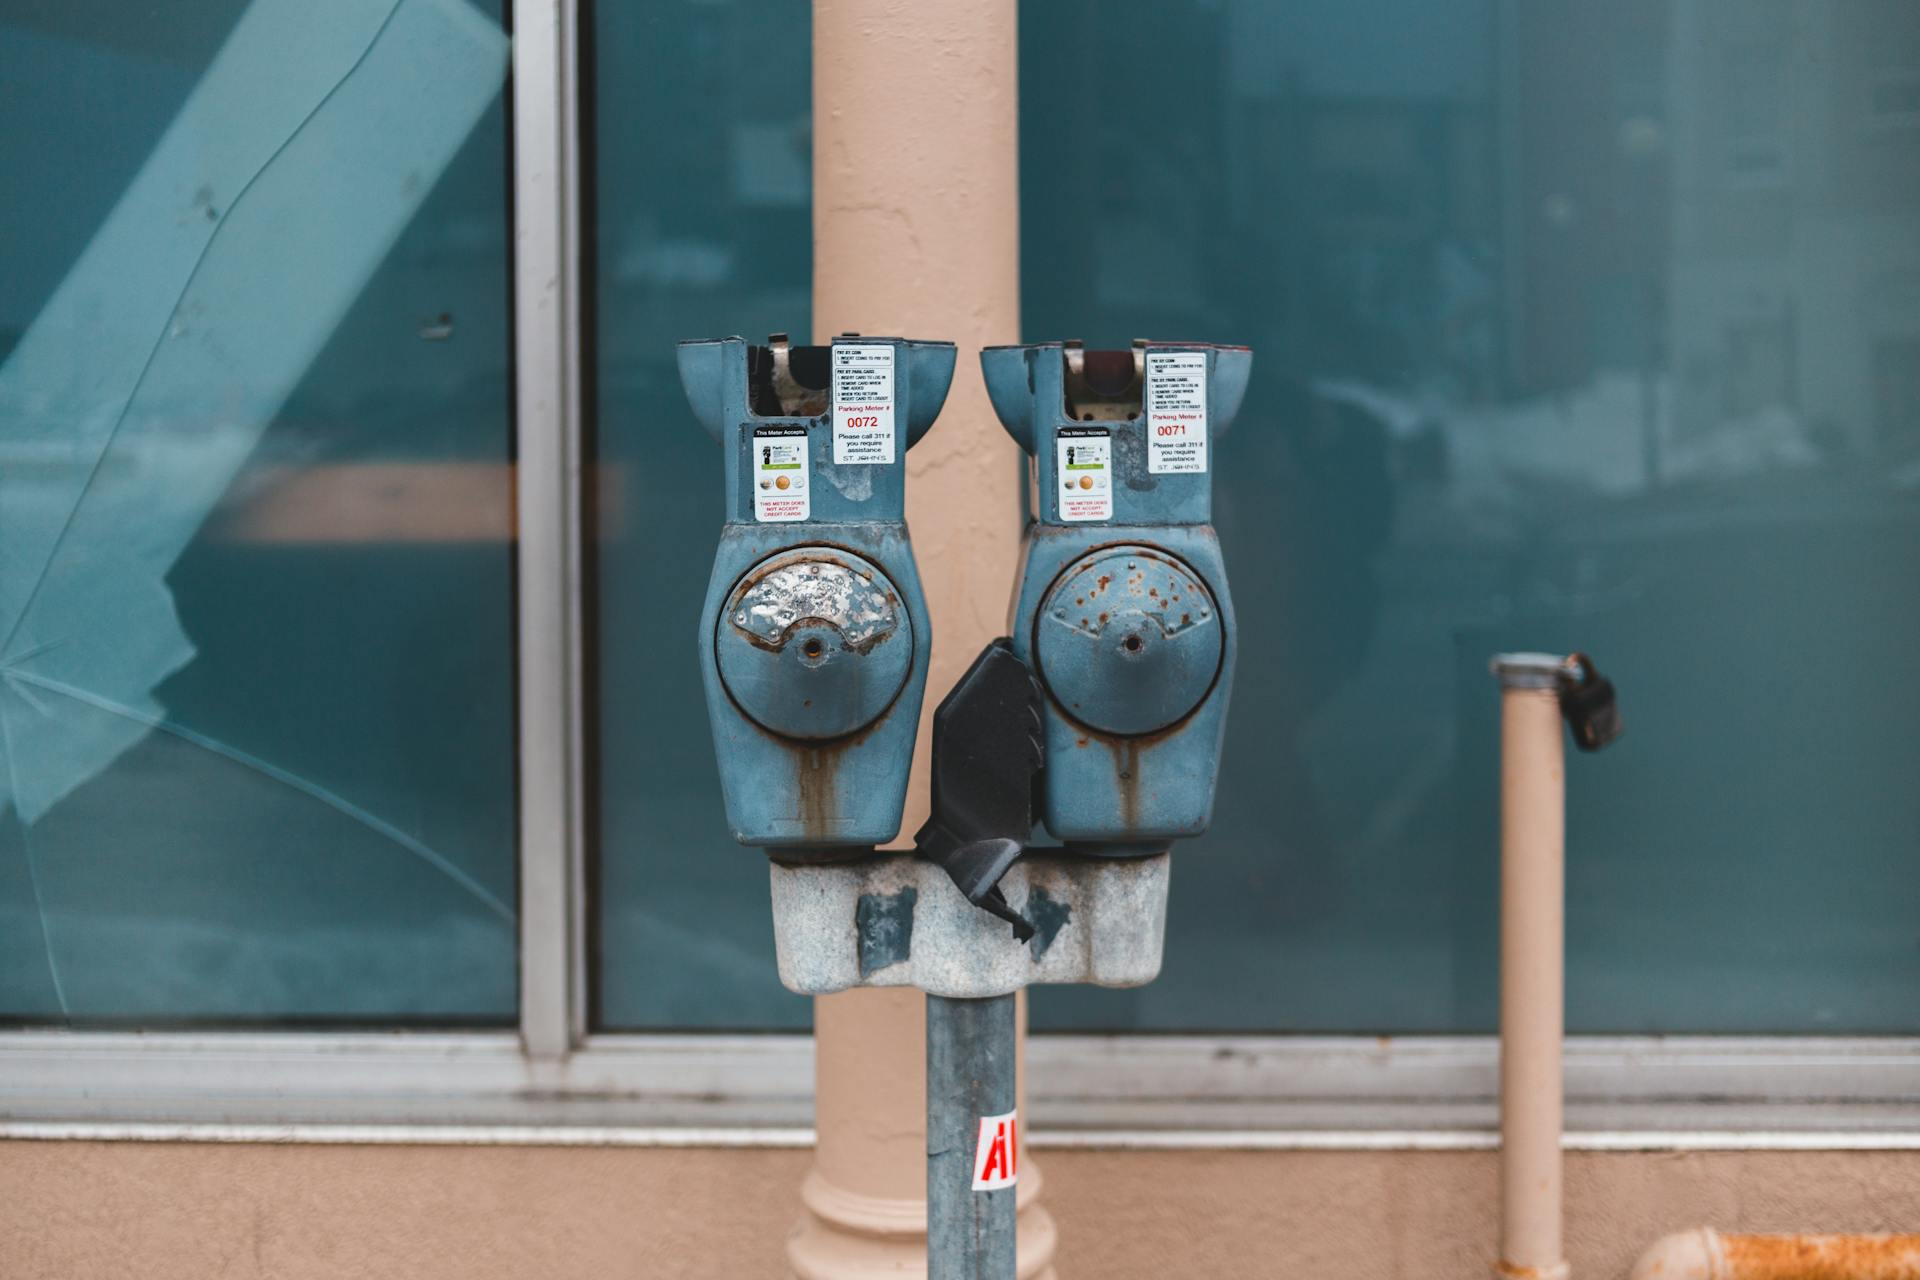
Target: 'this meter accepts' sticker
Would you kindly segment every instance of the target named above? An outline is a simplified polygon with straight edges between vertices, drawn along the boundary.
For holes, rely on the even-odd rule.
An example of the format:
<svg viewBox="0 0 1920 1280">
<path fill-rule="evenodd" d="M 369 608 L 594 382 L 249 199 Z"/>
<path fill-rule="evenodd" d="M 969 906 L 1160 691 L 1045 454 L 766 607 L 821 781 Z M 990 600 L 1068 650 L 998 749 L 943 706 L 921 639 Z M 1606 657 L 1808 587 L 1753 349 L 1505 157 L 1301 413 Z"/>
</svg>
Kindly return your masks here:
<svg viewBox="0 0 1920 1280">
<path fill-rule="evenodd" d="M 808 520 L 810 513 L 808 450 L 808 429 L 799 425 L 755 428 L 751 439 L 754 517 L 761 522 L 787 522 Z"/>
<path fill-rule="evenodd" d="M 1150 474 L 1207 472 L 1207 356 L 1201 352 L 1147 352 L 1145 359 L 1145 386 Z"/>
<path fill-rule="evenodd" d="M 833 462 L 837 464 L 889 464 L 895 461 L 895 416 L 894 393 L 895 347 L 888 345 L 856 345 L 834 344 L 831 349 Z"/>
<path fill-rule="evenodd" d="M 1113 505 L 1110 431 L 1104 428 L 1068 427 L 1060 429 L 1056 435 L 1058 499 L 1058 510 L 1061 521 L 1091 521 L 1112 519 Z"/>
</svg>

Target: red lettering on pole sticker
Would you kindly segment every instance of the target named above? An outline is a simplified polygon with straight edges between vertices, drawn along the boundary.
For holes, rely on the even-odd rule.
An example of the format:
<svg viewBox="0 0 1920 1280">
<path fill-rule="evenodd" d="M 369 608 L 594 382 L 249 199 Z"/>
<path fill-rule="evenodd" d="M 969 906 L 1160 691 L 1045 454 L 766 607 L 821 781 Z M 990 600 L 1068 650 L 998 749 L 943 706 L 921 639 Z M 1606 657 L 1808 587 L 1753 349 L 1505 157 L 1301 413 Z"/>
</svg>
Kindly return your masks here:
<svg viewBox="0 0 1920 1280">
<path fill-rule="evenodd" d="M 1003 1115 L 980 1117 L 972 1190 L 989 1191 L 1012 1187 L 1016 1184 L 1018 1152 L 1017 1112 L 1010 1112 Z"/>
</svg>

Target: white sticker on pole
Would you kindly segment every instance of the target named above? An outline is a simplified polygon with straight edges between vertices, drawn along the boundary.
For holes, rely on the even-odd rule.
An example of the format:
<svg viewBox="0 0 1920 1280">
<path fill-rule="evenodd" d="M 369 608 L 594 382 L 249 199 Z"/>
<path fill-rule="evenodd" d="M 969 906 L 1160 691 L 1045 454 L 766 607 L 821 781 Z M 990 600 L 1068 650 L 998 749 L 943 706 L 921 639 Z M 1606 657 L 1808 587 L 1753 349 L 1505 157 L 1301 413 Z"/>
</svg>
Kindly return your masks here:
<svg viewBox="0 0 1920 1280">
<path fill-rule="evenodd" d="M 806 520 L 810 517 L 808 428 L 801 426 L 757 427 L 752 434 L 752 475 L 754 512 L 757 522 L 789 522 Z"/>
<path fill-rule="evenodd" d="M 894 398 L 895 348 L 890 345 L 833 345 L 831 351 L 833 460 L 835 464 L 889 464 L 895 461 L 895 407 Z"/>
<path fill-rule="evenodd" d="M 1010 1112 L 1003 1115 L 980 1117 L 972 1189 L 976 1191 L 990 1191 L 1012 1187 L 1016 1185 L 1018 1152 L 1017 1112 Z"/>
<path fill-rule="evenodd" d="M 1061 521 L 1093 521 L 1112 519 L 1113 503 L 1110 431 L 1106 428 L 1068 427 L 1059 430 L 1056 436 L 1058 499 L 1057 507 Z"/>
<path fill-rule="evenodd" d="M 1145 380 L 1150 474 L 1207 472 L 1207 358 L 1204 352 L 1148 352 L 1145 358 Z"/>
</svg>

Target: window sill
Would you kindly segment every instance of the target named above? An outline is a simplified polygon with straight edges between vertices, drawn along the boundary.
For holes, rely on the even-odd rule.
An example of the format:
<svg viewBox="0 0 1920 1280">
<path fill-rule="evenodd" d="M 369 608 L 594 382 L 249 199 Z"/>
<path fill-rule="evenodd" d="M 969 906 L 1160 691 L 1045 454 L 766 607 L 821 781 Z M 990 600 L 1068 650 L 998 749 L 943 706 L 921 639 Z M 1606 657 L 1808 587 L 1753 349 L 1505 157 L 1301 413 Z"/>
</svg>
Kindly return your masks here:
<svg viewBox="0 0 1920 1280">
<path fill-rule="evenodd" d="M 792 1035 L 601 1036 L 560 1062 L 528 1057 L 513 1034 L 132 1034 L 19 1031 L 0 1035 L 0 1138 L 31 1139 L 774 1147 L 811 1144 L 811 1039 Z M 1490 1037 L 1261 1037 L 1035 1036 L 1029 1049 L 1031 1105 L 1036 1148 L 1307 1150 L 1324 1149 L 1476 1150 L 1496 1146 L 1497 1042 Z M 1920 1038 L 1573 1037 L 1566 1051 L 1569 1150 L 1766 1149 L 1920 1149 Z"/>
</svg>

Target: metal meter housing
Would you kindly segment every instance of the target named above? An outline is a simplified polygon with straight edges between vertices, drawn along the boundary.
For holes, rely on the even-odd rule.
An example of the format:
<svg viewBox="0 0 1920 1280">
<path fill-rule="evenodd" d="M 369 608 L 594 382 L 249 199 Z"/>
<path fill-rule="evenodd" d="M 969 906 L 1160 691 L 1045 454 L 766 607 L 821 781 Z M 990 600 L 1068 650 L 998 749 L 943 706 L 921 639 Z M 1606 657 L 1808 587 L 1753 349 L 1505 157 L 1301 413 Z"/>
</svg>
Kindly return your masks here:
<svg viewBox="0 0 1920 1280">
<path fill-rule="evenodd" d="M 823 346 L 794 346 L 777 333 L 762 345 L 736 337 L 682 342 L 677 349 L 681 380 L 696 417 L 724 449 L 726 514 L 698 630 L 700 667 L 728 820 L 735 839 L 794 862 L 857 856 L 898 835 L 929 659 L 931 631 L 904 518 L 905 455 L 938 417 L 957 357 L 952 343 L 844 335 Z"/>
<path fill-rule="evenodd" d="M 1045 764 L 1038 786 L 1041 820 L 1054 837 L 1084 852 L 1123 856 L 1164 849 L 1170 840 L 1203 834 L 1210 820 L 1237 649 L 1233 610 L 1220 546 L 1211 522 L 1214 450 L 1239 410 L 1252 365 L 1248 347 L 1147 341 L 1119 351 L 1088 351 L 1075 341 L 986 348 L 980 356 L 990 397 L 1003 425 L 1031 458 L 1033 512 L 1013 601 L 1011 631 L 1015 652 L 1033 667 L 1044 689 Z"/>
</svg>

